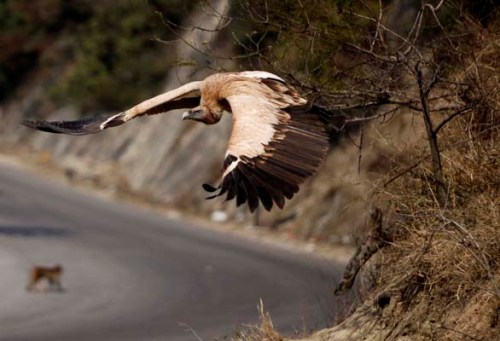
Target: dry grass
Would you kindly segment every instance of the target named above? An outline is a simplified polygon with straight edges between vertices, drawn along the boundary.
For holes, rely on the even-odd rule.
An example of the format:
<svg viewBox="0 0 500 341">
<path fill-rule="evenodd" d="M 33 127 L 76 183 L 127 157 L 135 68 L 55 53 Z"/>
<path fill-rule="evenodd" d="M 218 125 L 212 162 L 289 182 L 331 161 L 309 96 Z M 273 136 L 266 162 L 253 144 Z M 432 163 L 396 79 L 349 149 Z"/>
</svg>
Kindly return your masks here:
<svg viewBox="0 0 500 341">
<path fill-rule="evenodd" d="M 232 339 L 234 341 L 283 341 L 286 339 L 276 331 L 274 327 L 269 313 L 265 312 L 264 307 L 262 300 L 261 300 L 258 307 L 260 319 L 260 324 L 258 325 L 247 326 L 247 327 L 239 331 L 237 331 Z"/>
<path fill-rule="evenodd" d="M 396 302 L 385 316 L 389 324 L 398 331 L 392 336 L 409 335 L 421 335 L 438 339 L 462 340 L 471 339 L 486 340 L 494 336 L 498 315 L 500 292 L 499 284 L 500 256 L 500 194 L 498 148 L 500 144 L 498 119 L 491 119 L 480 124 L 483 129 L 473 129 L 476 112 L 458 119 L 443 132 L 442 154 L 449 194 L 449 201 L 446 208 L 440 208 L 435 199 L 432 189 L 430 165 L 424 162 L 393 183 L 382 195 L 396 213 L 393 227 L 397 233 L 394 244 L 385 250 L 378 260 L 380 272 L 376 291 L 388 293 Z M 461 325 L 447 326 L 454 311 L 467 311 L 470 319 Z M 474 335 L 460 330 L 478 319 L 491 320 L 490 324 L 484 322 L 482 330 L 476 330 Z M 480 310 L 467 310 L 475 301 L 481 301 Z M 434 328 L 417 328 L 425 321 L 432 321 Z M 401 321 L 406 321 L 407 325 L 402 325 Z M 496 105 L 492 110 L 499 110 Z"/>
</svg>

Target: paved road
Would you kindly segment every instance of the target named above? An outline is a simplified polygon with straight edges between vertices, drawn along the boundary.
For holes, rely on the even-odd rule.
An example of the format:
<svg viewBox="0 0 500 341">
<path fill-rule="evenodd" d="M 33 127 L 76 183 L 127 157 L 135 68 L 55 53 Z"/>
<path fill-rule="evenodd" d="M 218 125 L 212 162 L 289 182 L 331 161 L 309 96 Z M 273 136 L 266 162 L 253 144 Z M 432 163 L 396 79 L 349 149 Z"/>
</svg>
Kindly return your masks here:
<svg viewBox="0 0 500 341">
<path fill-rule="evenodd" d="M 0 340 L 74 340 L 211 340 L 232 334 L 237 325 L 257 322 L 257 305 L 261 297 L 279 330 L 288 332 L 325 326 L 334 312 L 331 290 L 336 274 L 336 265 L 309 256 L 253 243 L 241 238 L 197 227 L 181 221 L 169 220 L 163 216 L 128 205 L 118 204 L 78 192 L 55 182 L 38 177 L 35 173 L 0 162 Z M 63 283 L 67 290 L 61 294 L 26 293 L 25 288 L 31 264 L 49 264 L 62 263 L 65 268 Z"/>
</svg>

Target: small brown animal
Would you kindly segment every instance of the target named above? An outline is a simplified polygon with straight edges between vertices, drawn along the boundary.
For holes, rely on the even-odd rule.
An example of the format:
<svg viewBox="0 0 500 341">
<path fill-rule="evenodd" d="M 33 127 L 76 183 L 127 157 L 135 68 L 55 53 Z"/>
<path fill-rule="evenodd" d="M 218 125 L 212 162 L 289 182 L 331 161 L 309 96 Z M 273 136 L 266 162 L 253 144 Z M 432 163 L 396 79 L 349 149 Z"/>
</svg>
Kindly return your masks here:
<svg viewBox="0 0 500 341">
<path fill-rule="evenodd" d="M 27 287 L 27 291 L 31 291 L 37 289 L 37 285 L 41 280 L 46 279 L 48 286 L 48 290 L 60 291 L 64 290 L 61 283 L 61 278 L 63 271 L 63 267 L 58 264 L 51 267 L 43 266 L 33 266 L 30 274 L 29 283 Z"/>
</svg>

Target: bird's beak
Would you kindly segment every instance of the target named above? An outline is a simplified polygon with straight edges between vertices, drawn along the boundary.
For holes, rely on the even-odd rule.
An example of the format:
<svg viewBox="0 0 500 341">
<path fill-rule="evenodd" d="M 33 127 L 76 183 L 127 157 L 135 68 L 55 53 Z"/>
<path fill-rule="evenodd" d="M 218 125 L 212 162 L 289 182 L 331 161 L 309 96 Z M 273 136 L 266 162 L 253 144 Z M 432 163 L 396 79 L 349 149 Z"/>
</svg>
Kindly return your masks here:
<svg viewBox="0 0 500 341">
<path fill-rule="evenodd" d="M 183 113 L 182 118 L 184 120 L 200 120 L 202 119 L 204 115 L 203 111 L 197 108 L 193 108 L 195 109 L 191 109 Z"/>
</svg>

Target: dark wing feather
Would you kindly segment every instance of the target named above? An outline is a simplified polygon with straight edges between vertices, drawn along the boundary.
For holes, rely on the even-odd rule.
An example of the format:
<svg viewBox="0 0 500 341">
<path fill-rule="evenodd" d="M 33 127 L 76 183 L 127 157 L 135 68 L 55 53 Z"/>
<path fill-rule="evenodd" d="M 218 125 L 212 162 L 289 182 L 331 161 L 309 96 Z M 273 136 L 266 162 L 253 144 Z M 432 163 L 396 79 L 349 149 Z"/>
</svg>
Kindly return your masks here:
<svg viewBox="0 0 500 341">
<path fill-rule="evenodd" d="M 236 195 L 237 205 L 248 202 L 250 211 L 255 211 L 260 201 L 266 210 L 271 210 L 274 204 L 280 208 L 284 206 L 285 198 L 290 199 L 298 192 L 300 184 L 314 174 L 326 156 L 329 145 L 329 140 L 319 116 L 321 114 L 308 107 L 303 106 L 284 109 L 289 115 L 290 119 L 286 122 L 284 114 L 279 124 L 275 126 L 275 133 L 273 139 L 264 147 L 265 153 L 252 158 L 229 155 L 225 159 L 223 173 L 230 167 L 234 168 L 224 176 L 219 187 L 215 188 L 210 186 L 210 190 L 220 190 L 209 198 L 214 198 L 228 191 L 228 200 Z M 231 164 L 236 161 L 236 165 Z"/>
<path fill-rule="evenodd" d="M 25 120 L 21 122 L 21 124 L 30 128 L 52 133 L 59 133 L 71 135 L 83 135 L 96 133 L 106 128 L 124 123 L 124 122 L 118 123 L 118 117 L 114 120 L 112 124 L 107 125 L 103 128 L 101 126 L 104 122 L 108 121 L 111 117 L 95 117 L 72 121 L 47 121 Z M 112 125 L 117 122 L 118 124 Z"/>
<path fill-rule="evenodd" d="M 191 82 L 171 91 L 152 98 L 145 101 L 124 112 L 114 115 L 89 118 L 72 121 L 54 121 L 32 120 L 24 120 L 21 124 L 34 129 L 52 133 L 59 133 L 73 135 L 83 135 L 96 133 L 105 129 L 118 126 L 130 120 L 140 116 L 157 114 L 177 109 L 196 107 L 200 101 L 200 95 L 199 90 L 201 82 Z"/>
</svg>

